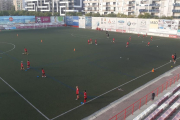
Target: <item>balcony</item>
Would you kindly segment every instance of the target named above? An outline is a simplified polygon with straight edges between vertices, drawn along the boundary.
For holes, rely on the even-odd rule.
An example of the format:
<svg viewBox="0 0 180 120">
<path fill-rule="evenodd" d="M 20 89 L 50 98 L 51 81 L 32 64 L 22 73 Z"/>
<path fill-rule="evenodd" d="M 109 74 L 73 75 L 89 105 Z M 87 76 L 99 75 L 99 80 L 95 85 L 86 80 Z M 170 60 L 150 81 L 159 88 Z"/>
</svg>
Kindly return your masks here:
<svg viewBox="0 0 180 120">
<path fill-rule="evenodd" d="M 139 9 L 139 12 L 148 12 L 148 10 L 144 9 Z"/>
<path fill-rule="evenodd" d="M 180 13 L 180 10 L 172 10 L 173 13 Z"/>
<path fill-rule="evenodd" d="M 174 6 L 180 6 L 180 3 L 176 3 L 174 4 L 172 5 Z"/>
<path fill-rule="evenodd" d="M 83 1 L 83 3 L 100 3 L 97 1 Z"/>
<path fill-rule="evenodd" d="M 94 7 L 98 7 L 98 5 L 86 5 L 83 7 L 90 7 L 88 8 Z"/>
<path fill-rule="evenodd" d="M 113 10 L 103 10 L 103 12 L 116 12 Z"/>
<path fill-rule="evenodd" d="M 161 5 L 159 4 L 150 4 L 149 6 L 155 7 L 159 7 Z"/>
<path fill-rule="evenodd" d="M 103 5 L 103 7 L 116 7 L 116 5 L 111 5 L 107 4 L 109 5 Z"/>
<path fill-rule="evenodd" d="M 129 10 L 125 10 L 128 12 L 134 12 L 134 9 L 127 9 Z"/>
<path fill-rule="evenodd" d="M 97 11 L 98 12 L 100 10 L 83 10 L 86 12 L 93 12 L 91 11 L 96 12 Z"/>
<path fill-rule="evenodd" d="M 149 12 L 154 13 L 159 13 L 159 10 L 149 10 Z"/>
<path fill-rule="evenodd" d="M 134 4 L 130 3 L 132 4 L 126 4 L 126 6 L 134 6 Z"/>
</svg>

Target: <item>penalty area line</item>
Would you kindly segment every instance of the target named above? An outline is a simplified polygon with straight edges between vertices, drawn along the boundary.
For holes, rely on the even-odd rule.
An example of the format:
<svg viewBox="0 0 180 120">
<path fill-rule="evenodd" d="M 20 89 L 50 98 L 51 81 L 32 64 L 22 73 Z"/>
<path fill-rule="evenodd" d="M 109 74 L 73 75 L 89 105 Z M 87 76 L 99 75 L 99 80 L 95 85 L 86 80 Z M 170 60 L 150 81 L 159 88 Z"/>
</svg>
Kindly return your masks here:
<svg viewBox="0 0 180 120">
<path fill-rule="evenodd" d="M 139 78 L 140 78 L 152 72 L 150 71 L 148 72 L 147 72 L 129 81 L 125 83 L 110 90 L 92 99 L 86 102 L 86 104 L 104 95 L 111 92 L 112 91 L 113 91 L 119 88 L 120 87 L 121 87 L 128 84 L 129 83 L 130 83 L 138 79 Z M 51 120 L 55 120 L 55 119 L 64 115 L 84 105 L 80 105 L 78 106 L 77 106 L 59 115 L 51 119 Z M 156 70 L 164 66 L 169 64 L 170 63 L 172 62 L 168 62 L 154 69 Z M 177 59 L 178 60 L 180 57 L 177 58 Z"/>
<path fill-rule="evenodd" d="M 3 79 L 0 77 L 1 80 L 15 92 L 22 98 L 30 105 L 38 112 L 44 117 L 48 120 L 51 120 L 39 110 L 30 102 L 22 95 L 15 89 Z"/>
</svg>

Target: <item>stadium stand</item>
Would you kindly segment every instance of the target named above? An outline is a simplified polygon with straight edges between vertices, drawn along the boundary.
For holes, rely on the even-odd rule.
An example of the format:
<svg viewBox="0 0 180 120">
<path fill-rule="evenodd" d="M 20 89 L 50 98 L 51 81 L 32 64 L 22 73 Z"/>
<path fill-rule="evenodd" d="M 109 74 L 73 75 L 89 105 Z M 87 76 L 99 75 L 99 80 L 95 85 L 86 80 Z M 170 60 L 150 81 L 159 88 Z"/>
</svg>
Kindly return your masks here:
<svg viewBox="0 0 180 120">
<path fill-rule="evenodd" d="M 174 117 L 172 120 L 180 120 L 180 110 Z"/>
<path fill-rule="evenodd" d="M 180 96 L 180 84 L 178 84 L 177 86 L 176 84 L 176 88 L 175 86 L 171 91 L 167 93 L 159 99 L 153 104 L 150 106 L 136 117 L 132 120 L 141 120 L 145 118 L 147 115 L 148 117 L 144 120 L 151 120 L 157 118 L 158 116 L 159 115 L 171 104 Z M 170 116 L 180 105 L 180 99 L 174 103 L 165 113 L 161 115 L 161 117 L 157 120 L 164 120 Z"/>
</svg>

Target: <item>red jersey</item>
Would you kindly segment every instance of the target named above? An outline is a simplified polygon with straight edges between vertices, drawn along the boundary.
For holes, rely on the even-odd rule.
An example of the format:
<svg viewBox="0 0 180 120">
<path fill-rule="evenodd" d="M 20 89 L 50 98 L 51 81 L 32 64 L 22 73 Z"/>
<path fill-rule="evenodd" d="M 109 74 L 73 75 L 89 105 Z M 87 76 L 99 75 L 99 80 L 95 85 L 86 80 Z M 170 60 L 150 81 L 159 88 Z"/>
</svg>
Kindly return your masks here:
<svg viewBox="0 0 180 120">
<path fill-rule="evenodd" d="M 113 37 L 113 42 L 115 40 Z"/>
<path fill-rule="evenodd" d="M 79 88 L 76 88 L 76 94 L 79 94 Z"/>
<path fill-rule="evenodd" d="M 24 51 L 27 51 L 26 47 L 25 49 L 24 47 Z"/>
<path fill-rule="evenodd" d="M 27 65 L 30 65 L 30 61 L 27 61 Z"/>
<path fill-rule="evenodd" d="M 92 39 L 89 40 L 92 41 Z"/>
<path fill-rule="evenodd" d="M 129 45 L 129 42 L 127 42 L 127 45 Z"/>
<path fill-rule="evenodd" d="M 87 98 L 87 95 L 85 91 L 84 94 L 84 98 Z"/>
<path fill-rule="evenodd" d="M 172 55 L 172 59 L 174 59 L 174 55 Z"/>
<path fill-rule="evenodd" d="M 139 37 L 139 34 L 138 35 Z"/>
<path fill-rule="evenodd" d="M 152 35 L 151 38 L 152 40 Z"/>
<path fill-rule="evenodd" d="M 95 40 L 95 43 L 97 43 L 97 40 Z"/>
<path fill-rule="evenodd" d="M 131 37 L 128 38 L 131 39 Z"/>
<path fill-rule="evenodd" d="M 90 42 L 88 39 L 88 44 Z"/>
<path fill-rule="evenodd" d="M 21 63 L 21 67 L 23 67 L 23 63 Z"/>
<path fill-rule="evenodd" d="M 150 43 L 151 42 L 148 42 L 148 46 Z"/>
<path fill-rule="evenodd" d="M 143 36 L 144 38 L 144 35 Z"/>
<path fill-rule="evenodd" d="M 42 73 L 45 73 L 44 69 L 43 68 Z"/>
</svg>

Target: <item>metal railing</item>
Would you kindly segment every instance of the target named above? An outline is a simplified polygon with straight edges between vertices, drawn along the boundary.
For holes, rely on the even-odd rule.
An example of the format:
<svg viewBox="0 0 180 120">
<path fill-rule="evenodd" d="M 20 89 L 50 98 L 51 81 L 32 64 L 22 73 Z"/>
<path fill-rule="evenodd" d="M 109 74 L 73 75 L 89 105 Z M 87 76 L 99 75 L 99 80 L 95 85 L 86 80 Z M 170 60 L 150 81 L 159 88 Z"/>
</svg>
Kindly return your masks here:
<svg viewBox="0 0 180 120">
<path fill-rule="evenodd" d="M 161 93 L 173 84 L 179 80 L 179 77 L 180 73 L 170 79 L 168 80 L 160 86 L 155 89 L 140 99 L 129 106 L 117 114 L 108 120 L 125 120 L 128 116 L 132 114 L 132 116 L 134 112 L 139 109 L 148 102 L 152 99 L 152 93 L 155 93 L 156 96 L 160 95 L 158 94 Z"/>
</svg>

